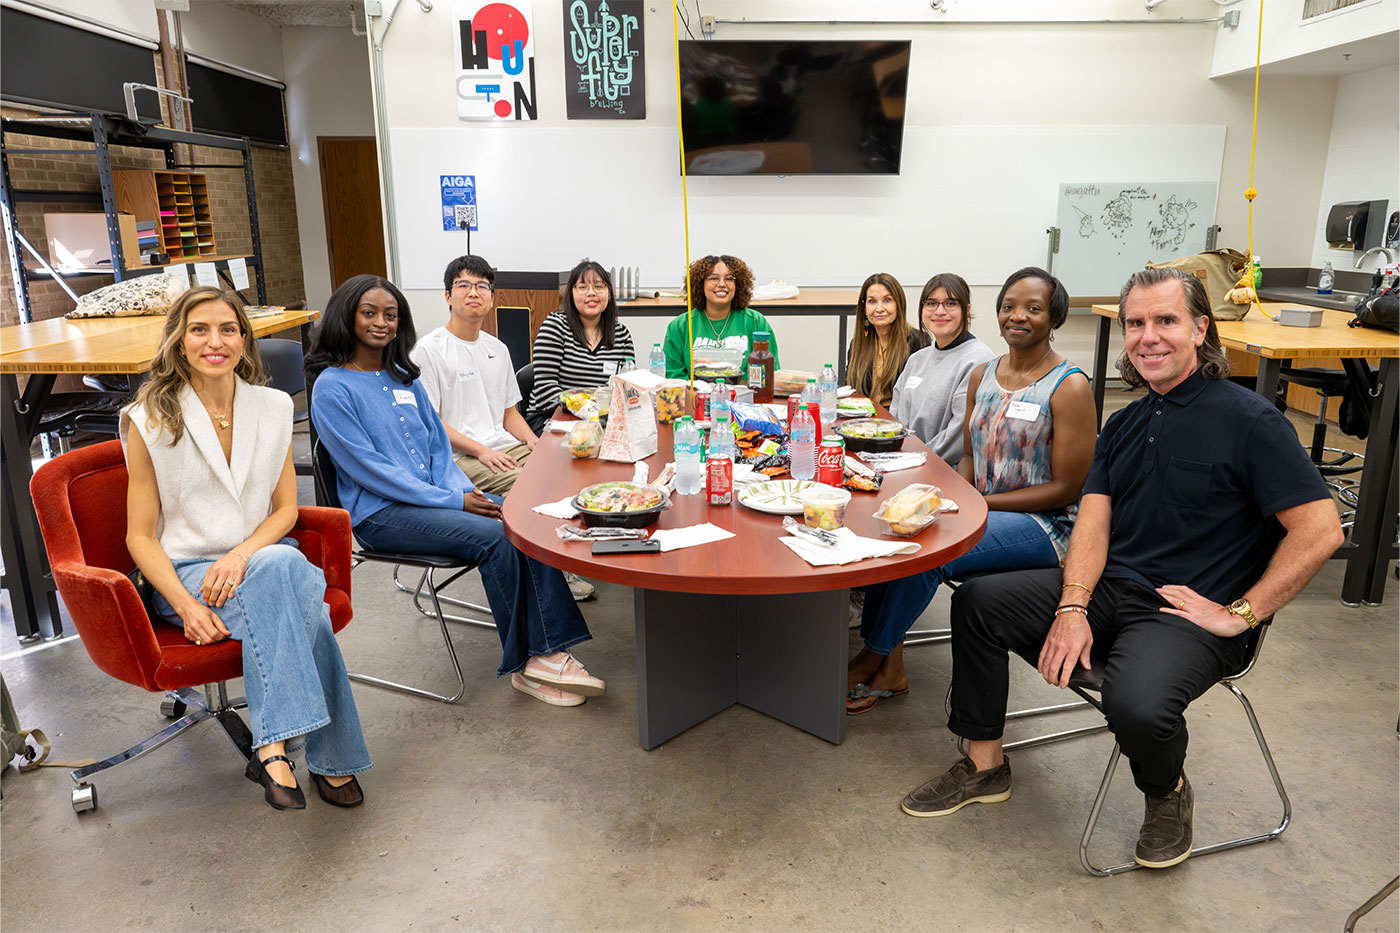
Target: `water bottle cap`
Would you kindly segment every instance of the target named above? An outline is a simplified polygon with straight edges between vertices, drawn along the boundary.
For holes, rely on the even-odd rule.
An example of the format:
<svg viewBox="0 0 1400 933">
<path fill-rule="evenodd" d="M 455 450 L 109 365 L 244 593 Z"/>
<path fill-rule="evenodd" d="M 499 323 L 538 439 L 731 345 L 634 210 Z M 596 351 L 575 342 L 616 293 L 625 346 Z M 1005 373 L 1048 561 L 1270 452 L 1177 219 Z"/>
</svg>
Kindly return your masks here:
<svg viewBox="0 0 1400 933">
<path fill-rule="evenodd" d="M 807 402 L 803 402 L 798 405 L 799 411 L 807 411 L 809 410 Z"/>
<path fill-rule="evenodd" d="M 693 417 L 689 415 L 685 415 L 680 418 L 680 423 L 687 423 L 693 421 Z"/>
<path fill-rule="evenodd" d="M 809 383 L 814 383 L 817 381 L 814 376 L 813 378 L 810 378 L 806 381 Z"/>
<path fill-rule="evenodd" d="M 661 346 L 660 342 L 656 342 L 652 345 L 657 348 Z"/>
</svg>

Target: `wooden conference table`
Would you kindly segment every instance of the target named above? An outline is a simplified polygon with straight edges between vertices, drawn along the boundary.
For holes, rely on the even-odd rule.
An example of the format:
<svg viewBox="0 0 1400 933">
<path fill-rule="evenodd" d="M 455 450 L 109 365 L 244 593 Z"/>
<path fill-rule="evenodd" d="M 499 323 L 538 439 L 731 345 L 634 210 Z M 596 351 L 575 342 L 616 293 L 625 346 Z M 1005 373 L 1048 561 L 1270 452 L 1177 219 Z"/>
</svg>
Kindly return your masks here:
<svg viewBox="0 0 1400 933">
<path fill-rule="evenodd" d="M 709 507 L 702 494 L 675 497 L 655 528 L 677 528 L 708 522 L 735 533 L 735 538 L 664 553 L 594 556 L 588 542 L 565 542 L 555 533 L 560 521 L 532 511 L 534 505 L 557 501 L 595 482 L 632 479 L 633 464 L 596 460 L 574 460 L 559 444 L 558 434 L 545 434 L 504 503 L 505 535 L 518 549 L 548 565 L 591 578 L 634 587 L 640 745 L 649 750 L 738 702 L 839 745 L 844 740 L 849 588 L 891 580 L 942 565 L 968 551 L 983 535 L 987 510 L 981 497 L 936 455 L 920 468 L 887 474 L 879 493 L 853 492 L 845 524 L 859 535 L 878 538 L 882 525 L 872 516 L 881 500 L 914 481 L 935 484 L 961 507 L 912 540 L 922 546 L 916 554 L 814 568 L 780 542 L 782 517 L 750 510 L 736 501 L 729 507 Z M 659 424 L 659 452 L 645 460 L 654 478 L 672 458 L 672 427 Z M 905 440 L 905 450 L 927 450 L 915 437 Z"/>
<path fill-rule="evenodd" d="M 1282 366 L 1292 361 L 1314 365 L 1341 359 L 1379 358 L 1379 393 L 1373 401 L 1353 534 L 1333 556 L 1347 562 L 1341 597 L 1345 605 L 1379 605 L 1383 596 L 1387 565 L 1398 556 L 1395 543 L 1398 483 L 1400 475 L 1396 449 L 1397 391 L 1400 376 L 1400 336 L 1376 329 L 1346 326 L 1355 316 L 1349 312 L 1314 308 L 1323 312 L 1322 325 L 1310 328 L 1281 325 L 1252 311 L 1239 321 L 1218 321 L 1217 328 L 1222 345 L 1260 358 L 1255 391 L 1267 399 L 1275 399 Z M 1109 332 L 1119 316 L 1117 305 L 1094 305 L 1092 310 L 1098 317 L 1093 385 L 1094 399 L 1102 421 L 1104 386 L 1107 377 Z M 1296 302 L 1262 302 L 1262 307 L 1273 316 L 1285 307 L 1310 307 Z"/>
<path fill-rule="evenodd" d="M 67 320 L 59 318 L 0 328 L 0 459 L 0 494 L 5 514 L 0 536 L 5 568 L 5 588 L 9 591 L 17 632 L 22 640 L 58 636 L 62 631 L 55 594 L 28 487 L 32 471 L 28 451 L 57 374 L 140 374 L 148 371 L 166 318 L 160 316 Z M 308 325 L 320 312 L 300 310 L 252 319 L 255 338 L 300 327 L 304 344 L 309 334 Z M 31 376 L 22 394 L 17 386 L 19 375 Z"/>
</svg>

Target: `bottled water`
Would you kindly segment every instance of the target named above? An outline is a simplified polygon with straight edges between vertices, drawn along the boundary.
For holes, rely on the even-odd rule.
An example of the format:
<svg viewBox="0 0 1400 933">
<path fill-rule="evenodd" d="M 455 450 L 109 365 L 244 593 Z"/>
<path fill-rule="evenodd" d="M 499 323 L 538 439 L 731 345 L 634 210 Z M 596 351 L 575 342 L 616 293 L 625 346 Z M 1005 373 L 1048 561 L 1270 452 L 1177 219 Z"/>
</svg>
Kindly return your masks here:
<svg viewBox="0 0 1400 933">
<path fill-rule="evenodd" d="M 710 455 L 721 454 L 728 457 L 731 461 L 735 459 L 735 449 L 734 436 L 732 430 L 732 414 L 727 401 L 712 409 L 712 427 L 710 433 Z"/>
<path fill-rule="evenodd" d="M 649 368 L 652 373 L 660 377 L 665 377 L 665 357 L 660 343 L 654 343 L 649 359 Z"/>
<path fill-rule="evenodd" d="M 622 367 L 620 367 L 619 372 L 623 373 L 635 371 L 637 368 L 635 358 L 631 357 L 627 357 Z"/>
<path fill-rule="evenodd" d="M 677 495 L 689 495 L 699 492 L 702 482 L 700 463 L 700 436 L 691 416 L 683 416 L 674 431 L 674 450 L 676 469 L 674 488 Z"/>
<path fill-rule="evenodd" d="M 818 383 L 820 398 L 820 416 L 823 424 L 829 426 L 835 421 L 837 410 L 837 393 L 838 383 L 836 373 L 831 363 L 826 363 L 819 376 Z"/>
<path fill-rule="evenodd" d="M 728 407 L 729 399 L 728 387 L 722 379 L 717 379 L 711 388 L 708 410 L 709 419 L 712 423 L 716 420 L 719 409 Z"/>
<path fill-rule="evenodd" d="M 798 405 L 798 413 L 793 422 L 790 432 L 790 472 L 794 480 L 814 480 L 816 469 L 815 457 L 816 437 L 816 425 L 809 412 L 806 402 Z"/>
</svg>

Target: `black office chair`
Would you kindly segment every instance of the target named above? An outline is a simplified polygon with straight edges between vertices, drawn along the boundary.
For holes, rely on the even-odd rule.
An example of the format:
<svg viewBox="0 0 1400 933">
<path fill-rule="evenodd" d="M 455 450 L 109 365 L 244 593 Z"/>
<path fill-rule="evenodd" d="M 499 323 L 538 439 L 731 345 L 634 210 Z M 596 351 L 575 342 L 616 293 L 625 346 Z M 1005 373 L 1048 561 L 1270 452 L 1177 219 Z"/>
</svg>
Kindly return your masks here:
<svg viewBox="0 0 1400 933">
<path fill-rule="evenodd" d="M 1252 705 L 1236 683 L 1252 670 L 1259 657 L 1272 617 L 1261 621 L 1248 656 L 1240 671 L 1222 678 L 1219 683 L 1238 699 L 1245 712 L 1283 808 L 1281 820 L 1272 830 L 1192 848 L 1191 858 L 1278 838 L 1291 822 L 1291 805 Z M 1115 742 L 1080 841 L 1079 852 L 1081 864 L 1087 872 L 1102 877 L 1142 868 L 1134 861 L 1105 868 L 1095 865 L 1089 857 L 1089 845 L 1121 755 L 1121 747 Z M 1070 677 L 1069 688 L 1102 714 L 1102 664 L 1089 672 L 1078 667 Z M 1004 743 L 1003 750 L 1008 751 L 1054 743 L 1108 729 L 1104 724 Z M 1065 707 L 1047 707 L 1040 710 L 1026 710 L 1007 713 L 1008 720 L 1034 715 L 1038 712 L 1056 712 Z M 967 754 L 967 741 L 960 736 L 957 743 L 961 753 Z M 950 710 L 951 688 L 944 706 Z"/>
<path fill-rule="evenodd" d="M 449 599 L 440 595 L 440 591 L 477 566 L 473 563 L 456 557 L 393 553 L 364 548 L 356 541 L 351 556 L 351 570 L 366 561 L 395 564 L 395 583 L 399 564 L 421 568 L 423 573 L 414 596 L 414 604 L 420 613 L 436 619 L 457 681 L 457 691 L 450 696 L 364 674 L 348 673 L 352 680 L 446 703 L 455 703 L 465 692 L 464 677 L 447 624 L 450 619 L 495 630 L 495 623 L 444 615 L 440 604 Z M 333 460 L 318 438 L 313 445 L 314 479 L 317 505 L 341 508 L 336 485 L 336 470 Z M 426 610 L 419 601 L 425 588 L 432 603 L 432 611 Z M 440 570 L 452 571 L 442 583 L 436 583 L 435 573 Z"/>
<path fill-rule="evenodd" d="M 534 378 L 533 362 L 526 364 L 516 372 L 516 376 L 521 399 L 517 404 L 517 409 L 524 418 L 527 414 L 533 388 Z"/>
<path fill-rule="evenodd" d="M 1319 396 L 1319 411 L 1314 425 L 1310 456 L 1324 477 L 1335 477 L 1359 471 L 1364 467 L 1364 456 L 1359 453 L 1326 446 L 1328 402 L 1333 398 L 1350 398 L 1351 402 L 1362 407 L 1358 413 L 1363 424 L 1369 422 L 1370 392 L 1375 386 L 1375 373 L 1361 360 L 1348 360 L 1343 370 L 1283 366 L 1280 371 L 1280 384 L 1295 384 L 1315 390 Z"/>
<path fill-rule="evenodd" d="M 260 338 L 256 342 L 269 379 L 269 385 L 292 396 L 304 392 L 306 386 L 303 367 L 303 348 L 299 341 L 283 338 Z M 304 407 L 294 413 L 293 423 L 303 423 L 309 419 L 309 410 Z"/>
</svg>

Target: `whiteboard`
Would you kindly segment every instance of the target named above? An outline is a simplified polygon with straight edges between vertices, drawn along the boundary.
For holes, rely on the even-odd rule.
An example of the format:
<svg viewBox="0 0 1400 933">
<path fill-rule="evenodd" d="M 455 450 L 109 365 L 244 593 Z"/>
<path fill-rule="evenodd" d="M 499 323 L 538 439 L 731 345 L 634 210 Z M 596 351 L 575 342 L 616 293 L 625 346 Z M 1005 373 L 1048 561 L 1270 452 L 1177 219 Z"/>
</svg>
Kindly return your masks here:
<svg viewBox="0 0 1400 933">
<path fill-rule="evenodd" d="M 1073 295 L 1115 296 L 1132 272 L 1142 269 L 1146 261 L 1161 261 L 1202 252 L 1206 247 L 1208 229 L 1213 223 L 1218 185 L 1213 181 L 1193 182 L 1061 183 L 1056 224 L 1061 234 L 1052 269 Z"/>
<path fill-rule="evenodd" d="M 872 272 L 887 271 L 914 289 L 936 271 L 956 271 L 975 285 L 998 285 L 1018 267 L 1047 262 L 1046 228 L 1056 223 L 1059 185 L 1067 177 L 1219 182 L 1225 136 L 1224 125 L 1124 126 L 907 126 L 900 176 L 766 176 L 689 178 L 690 255 L 726 252 L 746 259 L 760 283 L 778 278 L 806 287 L 856 285 Z M 466 248 L 463 234 L 441 230 L 440 176 L 467 174 L 476 176 L 480 230 L 472 235 L 472 248 L 502 270 L 566 270 L 586 255 L 608 266 L 640 266 L 642 286 L 673 289 L 684 281 L 685 251 L 678 141 L 675 127 L 590 125 L 561 127 L 476 125 L 435 128 L 396 127 L 390 135 L 403 288 L 440 289 L 444 266 Z"/>
</svg>

